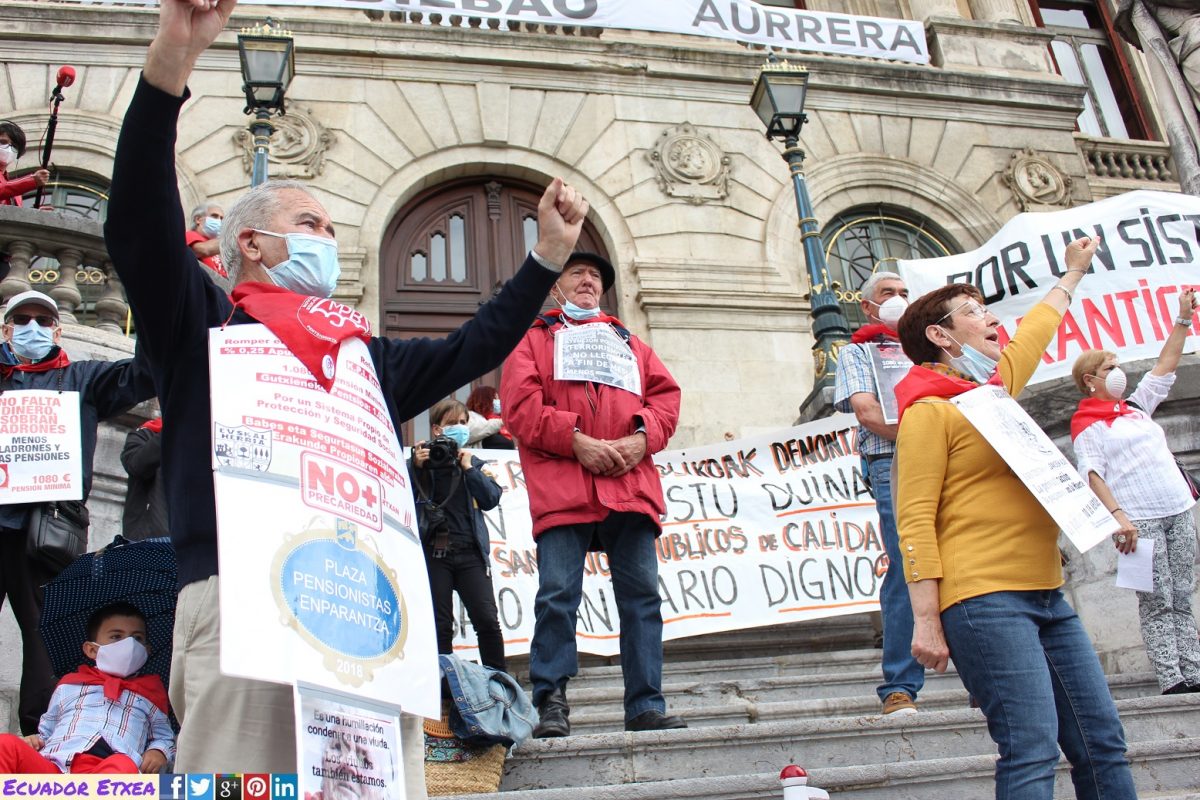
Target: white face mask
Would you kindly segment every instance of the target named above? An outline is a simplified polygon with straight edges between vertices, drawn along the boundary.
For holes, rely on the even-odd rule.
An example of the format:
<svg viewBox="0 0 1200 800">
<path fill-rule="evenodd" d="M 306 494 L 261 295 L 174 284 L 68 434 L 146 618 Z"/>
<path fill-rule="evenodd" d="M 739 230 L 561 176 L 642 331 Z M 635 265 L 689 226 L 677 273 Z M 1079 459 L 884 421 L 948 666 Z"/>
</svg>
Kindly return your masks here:
<svg viewBox="0 0 1200 800">
<path fill-rule="evenodd" d="M 100 645 L 96 657 L 97 668 L 103 672 L 120 677 L 126 677 L 137 672 L 147 662 L 148 652 L 145 646 L 134 637 L 127 637 L 116 642 Z"/>
<path fill-rule="evenodd" d="M 1111 396 L 1118 399 L 1122 398 L 1127 387 L 1127 376 L 1119 367 L 1115 367 L 1105 376 L 1105 389 Z"/>
<path fill-rule="evenodd" d="M 0 164 L 7 168 L 14 166 L 18 158 L 16 148 L 11 145 L 0 145 Z"/>
<path fill-rule="evenodd" d="M 881 322 L 895 331 L 898 321 L 908 307 L 908 303 L 907 299 L 899 295 L 894 295 L 886 300 L 881 304 L 876 304 L 878 308 L 877 315 Z"/>
</svg>

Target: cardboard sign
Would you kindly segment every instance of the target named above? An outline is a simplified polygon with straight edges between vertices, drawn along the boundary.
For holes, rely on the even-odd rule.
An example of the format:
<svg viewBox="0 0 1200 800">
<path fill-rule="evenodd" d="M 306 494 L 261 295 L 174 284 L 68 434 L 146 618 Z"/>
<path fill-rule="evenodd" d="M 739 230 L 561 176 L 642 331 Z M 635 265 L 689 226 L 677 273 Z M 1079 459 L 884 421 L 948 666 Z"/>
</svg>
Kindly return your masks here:
<svg viewBox="0 0 1200 800">
<path fill-rule="evenodd" d="M 36 503 L 59 500 L 81 500 L 83 495 L 83 483 L 80 402 L 78 391 L 17 390 L 0 393 L 0 504 Z"/>
</svg>

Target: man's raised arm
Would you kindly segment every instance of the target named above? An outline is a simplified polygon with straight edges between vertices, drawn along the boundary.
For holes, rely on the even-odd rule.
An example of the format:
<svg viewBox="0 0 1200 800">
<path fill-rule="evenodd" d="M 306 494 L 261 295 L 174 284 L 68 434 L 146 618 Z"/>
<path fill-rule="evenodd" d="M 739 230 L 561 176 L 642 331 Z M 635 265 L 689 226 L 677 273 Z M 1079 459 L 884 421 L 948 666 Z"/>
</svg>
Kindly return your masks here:
<svg viewBox="0 0 1200 800">
<path fill-rule="evenodd" d="M 178 97 L 183 97 L 187 81 L 199 56 L 209 47 L 224 28 L 238 0 L 161 0 L 159 30 L 151 44 L 143 70 L 143 77 L 151 86 Z"/>
</svg>

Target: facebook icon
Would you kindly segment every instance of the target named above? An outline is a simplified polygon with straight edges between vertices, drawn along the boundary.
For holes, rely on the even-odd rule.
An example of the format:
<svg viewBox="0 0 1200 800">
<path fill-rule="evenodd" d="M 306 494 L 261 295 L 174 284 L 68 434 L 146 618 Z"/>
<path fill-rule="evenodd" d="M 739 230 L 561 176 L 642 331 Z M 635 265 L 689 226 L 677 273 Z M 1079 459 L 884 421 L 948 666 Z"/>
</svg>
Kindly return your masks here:
<svg viewBox="0 0 1200 800">
<path fill-rule="evenodd" d="M 176 774 L 161 774 L 160 779 L 159 796 L 160 800 L 187 800 L 186 779 L 186 775 Z"/>
</svg>

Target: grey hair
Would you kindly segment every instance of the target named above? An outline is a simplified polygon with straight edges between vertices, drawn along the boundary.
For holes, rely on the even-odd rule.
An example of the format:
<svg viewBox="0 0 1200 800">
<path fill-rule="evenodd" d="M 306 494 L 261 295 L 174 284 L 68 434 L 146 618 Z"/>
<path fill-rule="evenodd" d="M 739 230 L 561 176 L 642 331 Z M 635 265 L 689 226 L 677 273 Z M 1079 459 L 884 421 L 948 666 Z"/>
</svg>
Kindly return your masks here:
<svg viewBox="0 0 1200 800">
<path fill-rule="evenodd" d="M 194 207 L 188 219 L 189 223 L 194 225 L 197 217 L 203 216 L 207 216 L 208 211 L 213 208 L 221 208 L 220 204 L 207 201 Z"/>
<path fill-rule="evenodd" d="M 874 290 L 882 281 L 891 279 L 903 281 L 903 277 L 896 273 L 884 271 L 877 271 L 872 274 L 863 284 L 861 288 L 861 299 L 873 302 Z"/>
<path fill-rule="evenodd" d="M 235 286 L 239 282 L 242 265 L 242 257 L 238 241 L 239 232 L 248 229 L 268 229 L 281 204 L 278 195 L 281 191 L 295 189 L 312 196 L 305 184 L 294 180 L 269 180 L 245 193 L 229 208 L 225 216 L 219 239 L 221 260 Z"/>
</svg>

